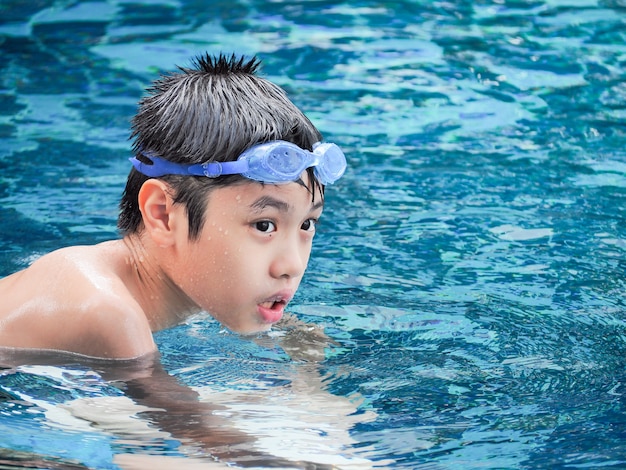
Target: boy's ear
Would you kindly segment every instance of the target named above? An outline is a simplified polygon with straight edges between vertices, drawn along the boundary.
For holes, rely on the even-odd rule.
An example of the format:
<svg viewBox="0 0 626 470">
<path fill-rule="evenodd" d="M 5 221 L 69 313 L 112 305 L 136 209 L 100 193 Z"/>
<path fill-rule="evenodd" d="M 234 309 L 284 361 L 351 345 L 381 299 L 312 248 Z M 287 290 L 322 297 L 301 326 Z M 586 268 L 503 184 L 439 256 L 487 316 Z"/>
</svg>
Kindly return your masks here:
<svg viewBox="0 0 626 470">
<path fill-rule="evenodd" d="M 143 183 L 138 195 L 138 202 L 143 221 L 144 227 L 148 235 L 152 238 L 156 245 L 162 247 L 171 246 L 174 242 L 176 238 L 175 230 L 178 222 L 178 212 L 173 210 L 172 188 L 164 182 L 156 179 L 149 179 Z"/>
</svg>

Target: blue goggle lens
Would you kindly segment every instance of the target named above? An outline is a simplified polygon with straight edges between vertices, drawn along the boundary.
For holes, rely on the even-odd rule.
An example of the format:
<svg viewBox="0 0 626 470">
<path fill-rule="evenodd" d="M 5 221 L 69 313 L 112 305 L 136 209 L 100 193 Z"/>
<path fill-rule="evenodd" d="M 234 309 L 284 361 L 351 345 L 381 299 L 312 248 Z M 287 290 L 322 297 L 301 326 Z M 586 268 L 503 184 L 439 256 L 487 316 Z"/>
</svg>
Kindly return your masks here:
<svg viewBox="0 0 626 470">
<path fill-rule="evenodd" d="M 314 146 L 314 153 L 323 155 L 324 157 L 315 168 L 316 175 L 320 181 L 324 180 L 333 182 L 340 178 L 344 173 L 347 166 L 345 155 L 337 145 L 330 143 L 320 143 Z"/>
</svg>

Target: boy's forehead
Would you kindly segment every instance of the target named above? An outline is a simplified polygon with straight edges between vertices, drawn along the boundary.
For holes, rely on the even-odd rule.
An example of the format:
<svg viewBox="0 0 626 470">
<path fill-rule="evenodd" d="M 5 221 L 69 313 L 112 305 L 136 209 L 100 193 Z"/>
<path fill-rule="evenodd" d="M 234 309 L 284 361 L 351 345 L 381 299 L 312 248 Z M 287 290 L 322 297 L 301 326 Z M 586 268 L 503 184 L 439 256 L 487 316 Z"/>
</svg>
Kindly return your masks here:
<svg viewBox="0 0 626 470">
<path fill-rule="evenodd" d="M 323 195 L 320 184 L 311 185 L 306 180 L 282 184 L 270 184 L 253 181 L 240 181 L 235 184 L 212 189 L 209 199 L 218 199 L 222 206 L 241 207 L 242 205 L 253 211 L 260 211 L 270 206 L 282 211 L 287 211 L 293 208 L 312 210 L 323 206 Z"/>
</svg>

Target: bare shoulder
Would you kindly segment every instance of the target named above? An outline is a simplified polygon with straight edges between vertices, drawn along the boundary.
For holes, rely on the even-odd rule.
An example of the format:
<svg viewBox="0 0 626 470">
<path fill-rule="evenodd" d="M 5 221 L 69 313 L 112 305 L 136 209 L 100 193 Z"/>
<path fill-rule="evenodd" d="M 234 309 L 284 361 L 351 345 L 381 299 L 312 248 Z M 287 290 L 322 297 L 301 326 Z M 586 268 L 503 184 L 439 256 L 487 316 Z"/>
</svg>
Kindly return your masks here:
<svg viewBox="0 0 626 470">
<path fill-rule="evenodd" d="M 76 351 L 89 356 L 115 358 L 136 358 L 156 351 L 156 346 L 154 342 L 150 325 L 142 310 L 125 296 L 112 295 L 99 291 L 94 293 L 84 304 L 84 308 L 78 312 L 76 322 L 81 334 L 66 338 Z"/>
<path fill-rule="evenodd" d="M 118 266 L 120 262 L 115 258 L 122 257 L 121 250 L 119 255 L 115 255 L 115 245 L 102 244 L 91 246 L 76 246 L 59 249 L 43 256 L 33 262 L 31 266 L 0 281 L 0 291 L 23 306 L 28 303 L 28 299 L 40 303 L 39 307 L 67 306 L 78 305 L 90 299 L 100 292 L 106 292 L 112 296 L 123 296 L 128 293 L 120 278 Z"/>
<path fill-rule="evenodd" d="M 119 265 L 123 263 L 123 253 L 115 243 L 64 248 L 43 256 L 26 269 L 0 281 L 0 295 L 4 301 L 0 309 L 0 346 L 49 349 L 56 349 L 101 357 L 134 357 L 151 352 L 155 349 L 150 327 L 143 312 L 125 285 L 119 271 Z"/>
</svg>

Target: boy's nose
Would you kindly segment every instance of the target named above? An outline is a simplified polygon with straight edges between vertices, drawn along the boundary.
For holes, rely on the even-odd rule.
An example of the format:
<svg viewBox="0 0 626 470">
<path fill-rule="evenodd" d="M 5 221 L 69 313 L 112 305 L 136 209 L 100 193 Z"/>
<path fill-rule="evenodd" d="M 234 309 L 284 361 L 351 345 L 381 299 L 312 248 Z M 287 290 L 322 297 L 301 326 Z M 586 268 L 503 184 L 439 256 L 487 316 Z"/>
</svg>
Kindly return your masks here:
<svg viewBox="0 0 626 470">
<path fill-rule="evenodd" d="M 302 276 L 306 268 L 307 260 L 308 256 L 304 247 L 300 247 L 298 243 L 293 241 L 287 241 L 278 247 L 271 267 L 271 276 L 277 278 L 296 278 Z"/>
</svg>

